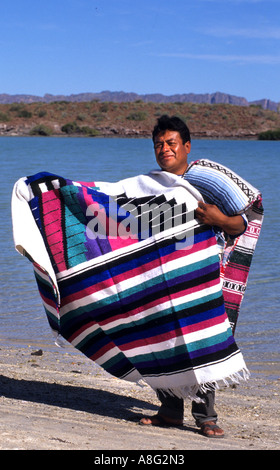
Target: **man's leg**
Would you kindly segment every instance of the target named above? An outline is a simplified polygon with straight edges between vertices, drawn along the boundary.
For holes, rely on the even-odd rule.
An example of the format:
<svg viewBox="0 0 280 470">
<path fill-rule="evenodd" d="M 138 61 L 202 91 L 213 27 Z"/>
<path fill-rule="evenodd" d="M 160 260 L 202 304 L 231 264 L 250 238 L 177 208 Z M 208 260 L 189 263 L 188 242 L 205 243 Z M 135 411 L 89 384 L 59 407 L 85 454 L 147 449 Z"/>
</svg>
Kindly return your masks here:
<svg viewBox="0 0 280 470">
<path fill-rule="evenodd" d="M 217 419 L 217 414 L 214 409 L 215 401 L 215 394 L 214 390 L 210 390 L 205 393 L 198 392 L 197 395 L 198 397 L 203 399 L 203 402 L 198 403 L 194 401 L 192 403 L 192 414 L 196 422 L 196 425 L 201 428 L 204 435 L 208 437 L 223 437 L 224 433 L 223 430 L 216 425 Z"/>
<path fill-rule="evenodd" d="M 214 409 L 215 397 L 215 391 L 209 391 L 206 393 L 197 392 L 197 396 L 203 399 L 205 401 L 200 403 L 192 402 L 192 413 L 196 422 L 197 426 L 201 427 L 203 434 L 208 437 L 224 437 L 224 431 L 215 424 L 217 420 L 217 415 Z M 156 426 L 164 424 L 177 425 L 183 425 L 184 407 L 184 400 L 158 391 L 157 392 L 158 397 L 161 402 L 161 406 L 157 415 L 150 417 L 141 419 L 139 424 L 148 425 L 152 425 Z"/>
<path fill-rule="evenodd" d="M 183 425 L 184 409 L 184 400 L 173 396 L 168 394 L 157 391 L 157 395 L 161 403 L 159 410 L 157 415 L 150 417 L 141 419 L 140 423 L 144 425 L 160 425 L 164 424 L 175 425 Z"/>
<path fill-rule="evenodd" d="M 168 395 L 168 394 L 157 391 L 157 395 L 159 399 L 161 402 L 161 406 L 158 413 L 160 415 L 167 418 L 173 418 L 171 419 L 176 420 L 179 422 L 183 422 L 184 412 L 184 400 L 179 398 L 172 395 Z"/>
</svg>

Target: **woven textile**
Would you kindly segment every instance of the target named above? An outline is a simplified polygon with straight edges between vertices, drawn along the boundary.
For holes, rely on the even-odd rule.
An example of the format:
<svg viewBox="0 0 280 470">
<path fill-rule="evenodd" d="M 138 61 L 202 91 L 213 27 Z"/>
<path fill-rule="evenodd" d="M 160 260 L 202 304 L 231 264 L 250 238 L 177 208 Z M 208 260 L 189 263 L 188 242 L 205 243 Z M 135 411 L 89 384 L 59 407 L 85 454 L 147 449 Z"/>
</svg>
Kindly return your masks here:
<svg viewBox="0 0 280 470">
<path fill-rule="evenodd" d="M 229 238 L 227 241 L 221 265 L 221 277 L 223 281 L 223 292 L 226 311 L 231 324 L 233 332 L 235 331 L 241 304 L 246 289 L 250 267 L 260 232 L 263 220 L 263 216 L 262 197 L 260 192 L 245 180 L 225 166 L 207 159 L 202 159 L 191 163 L 184 178 L 195 187 L 203 195 L 205 202 L 214 204 L 224 213 L 229 216 L 240 214 L 245 214 L 247 218 L 248 222 L 247 228 L 244 234 L 233 240 Z"/>
<path fill-rule="evenodd" d="M 178 396 L 194 398 L 198 389 L 203 390 L 211 383 L 240 378 L 239 372 L 246 376 L 247 370 L 243 358 L 235 342 L 225 310 L 220 280 L 219 259 L 214 232 L 210 227 L 199 223 L 194 217 L 194 211 L 201 196 L 186 180 L 164 172 L 158 171 L 128 179 L 115 183 L 96 182 L 91 184 L 75 182 L 52 174 L 42 173 L 19 180 L 14 187 L 12 203 L 14 238 L 17 250 L 32 261 L 39 289 L 51 327 L 78 349 L 114 376 L 132 381 L 143 379 L 153 388 L 168 391 Z"/>
</svg>

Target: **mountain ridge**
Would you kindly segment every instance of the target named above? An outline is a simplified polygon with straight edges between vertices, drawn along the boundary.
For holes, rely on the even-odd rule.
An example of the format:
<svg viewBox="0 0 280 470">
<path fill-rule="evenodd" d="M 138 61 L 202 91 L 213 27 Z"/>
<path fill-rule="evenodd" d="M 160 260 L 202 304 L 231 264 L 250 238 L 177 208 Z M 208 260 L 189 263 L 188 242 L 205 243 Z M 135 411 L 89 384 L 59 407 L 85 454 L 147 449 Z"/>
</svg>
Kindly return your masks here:
<svg viewBox="0 0 280 470">
<path fill-rule="evenodd" d="M 160 93 L 142 94 L 131 92 L 105 90 L 101 92 L 89 92 L 66 95 L 55 95 L 47 93 L 43 96 L 24 94 L 12 94 L 0 93 L 0 104 L 25 103 L 30 103 L 39 102 L 50 103 L 56 101 L 85 102 L 96 100 L 102 102 L 131 102 L 140 100 L 144 102 L 165 103 L 192 103 L 199 104 L 203 103 L 210 104 L 230 104 L 238 106 L 246 106 L 255 105 L 273 111 L 279 111 L 280 104 L 271 100 L 265 98 L 249 102 L 246 98 L 220 92 L 199 94 L 193 93 L 166 95 Z"/>
</svg>

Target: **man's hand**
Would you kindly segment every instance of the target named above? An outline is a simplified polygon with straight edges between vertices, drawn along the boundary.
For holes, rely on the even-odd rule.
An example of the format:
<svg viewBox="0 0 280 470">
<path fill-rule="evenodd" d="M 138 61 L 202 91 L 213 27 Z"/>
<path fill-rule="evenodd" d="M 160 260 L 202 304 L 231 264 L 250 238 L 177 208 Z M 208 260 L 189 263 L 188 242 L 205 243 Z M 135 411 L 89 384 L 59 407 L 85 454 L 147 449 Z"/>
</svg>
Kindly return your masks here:
<svg viewBox="0 0 280 470">
<path fill-rule="evenodd" d="M 199 201 L 198 203 L 198 207 L 195 212 L 196 217 L 203 223 L 209 225 L 218 227 L 230 235 L 237 235 L 243 232 L 245 228 L 244 220 L 240 215 L 228 217 L 220 211 L 216 205 L 209 204 Z"/>
<path fill-rule="evenodd" d="M 195 212 L 197 218 L 202 222 L 208 225 L 221 227 L 225 222 L 226 220 L 226 216 L 220 211 L 216 205 L 208 204 L 205 203 L 201 201 L 198 202 L 198 207 Z"/>
</svg>

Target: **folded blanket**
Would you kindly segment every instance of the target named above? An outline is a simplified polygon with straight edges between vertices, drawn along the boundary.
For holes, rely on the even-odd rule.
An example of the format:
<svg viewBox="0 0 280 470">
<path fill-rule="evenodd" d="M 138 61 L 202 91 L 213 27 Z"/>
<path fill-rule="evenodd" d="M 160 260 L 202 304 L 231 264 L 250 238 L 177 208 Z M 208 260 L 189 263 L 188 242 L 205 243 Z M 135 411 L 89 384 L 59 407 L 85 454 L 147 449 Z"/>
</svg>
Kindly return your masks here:
<svg viewBox="0 0 280 470">
<path fill-rule="evenodd" d="M 241 304 L 246 289 L 250 267 L 260 232 L 263 220 L 262 196 L 259 190 L 228 168 L 222 165 L 207 159 L 202 159 L 191 163 L 184 178 L 190 183 L 203 195 L 205 202 L 214 204 L 225 214 L 229 216 L 240 214 L 245 214 L 248 220 L 248 224 L 245 233 L 233 240 L 229 238 L 226 244 L 223 258 L 221 264 L 221 277 L 223 280 L 223 292 L 226 311 L 230 321 L 233 332 L 235 331 Z"/>
<path fill-rule="evenodd" d="M 46 172 L 20 179 L 15 185 L 12 198 L 13 231 L 16 249 L 31 260 L 50 326 L 79 350 L 114 376 L 131 381 L 145 380 L 152 388 L 164 390 L 177 396 L 194 398 L 198 390 L 204 390 L 220 381 L 235 380 L 248 374 L 242 355 L 235 342 L 225 310 L 220 280 L 219 259 L 215 236 L 211 227 L 198 223 L 193 214 L 201 195 L 188 181 L 166 172 L 155 171 L 148 174 L 126 179 L 116 183 L 97 182 L 93 183 L 76 182 Z"/>
</svg>

